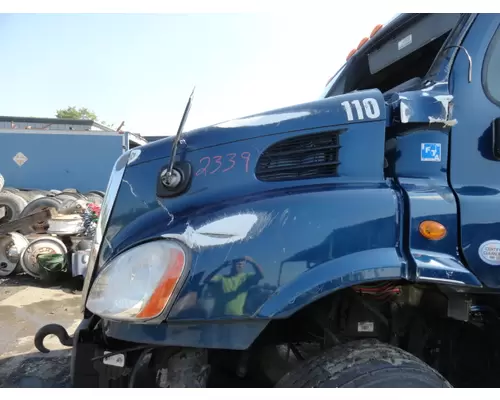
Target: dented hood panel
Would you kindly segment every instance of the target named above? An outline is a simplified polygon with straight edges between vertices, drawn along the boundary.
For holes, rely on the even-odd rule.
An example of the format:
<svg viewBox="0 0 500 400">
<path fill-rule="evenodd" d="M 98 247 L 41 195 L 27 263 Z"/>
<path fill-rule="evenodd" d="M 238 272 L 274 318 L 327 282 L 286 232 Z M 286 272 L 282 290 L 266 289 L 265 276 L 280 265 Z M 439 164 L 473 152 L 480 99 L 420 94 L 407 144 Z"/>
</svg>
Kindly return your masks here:
<svg viewBox="0 0 500 400">
<path fill-rule="evenodd" d="M 407 276 L 406 265 L 400 253 L 398 197 L 384 175 L 386 108 L 382 94 L 377 90 L 368 90 L 300 105 L 227 122 L 188 133 L 178 153 L 178 158 L 192 166 L 192 178 L 188 189 L 182 195 L 166 198 L 157 197 L 159 175 L 167 167 L 173 138 L 157 141 L 132 152 L 119 189 L 105 230 L 98 258 L 97 271 L 119 254 L 143 242 L 165 238 L 181 241 L 189 253 L 189 267 L 173 308 L 169 312 L 169 321 L 240 319 L 266 320 L 291 313 L 311 301 L 345 285 L 376 279 L 400 279 Z M 298 179 L 267 181 L 259 179 L 256 173 L 262 154 L 272 146 L 285 140 L 302 137 L 300 150 L 309 151 L 307 137 L 318 134 L 335 137 L 331 142 L 317 147 L 325 151 L 325 158 L 339 166 L 332 172 Z M 228 274 L 228 265 L 245 259 L 245 278 L 250 280 L 237 290 L 245 290 L 245 305 L 232 303 L 226 294 L 212 293 L 211 274 Z M 130 324 L 117 323 L 108 335 L 130 341 Z M 182 345 L 190 345 L 188 335 L 182 338 Z M 352 265 L 362 265 L 361 269 L 353 270 Z"/>
<path fill-rule="evenodd" d="M 379 90 L 374 89 L 356 92 L 265 112 L 241 118 L 231 120 L 214 125 L 187 132 L 183 135 L 179 148 L 179 152 L 188 152 L 223 144 L 251 139 L 262 136 L 272 135 L 309 129 L 354 123 L 385 120 L 386 116 L 384 98 Z M 141 147 L 141 153 L 135 164 L 169 156 L 174 136 L 153 142 Z"/>
<path fill-rule="evenodd" d="M 391 123 L 395 124 L 400 123 L 404 124 L 409 123 L 435 123 L 450 127 L 457 124 L 457 120 L 453 118 L 453 96 L 449 91 L 447 82 L 438 82 L 429 85 L 419 90 L 396 93 L 392 96 L 389 102 L 392 108 L 392 119 Z"/>
</svg>

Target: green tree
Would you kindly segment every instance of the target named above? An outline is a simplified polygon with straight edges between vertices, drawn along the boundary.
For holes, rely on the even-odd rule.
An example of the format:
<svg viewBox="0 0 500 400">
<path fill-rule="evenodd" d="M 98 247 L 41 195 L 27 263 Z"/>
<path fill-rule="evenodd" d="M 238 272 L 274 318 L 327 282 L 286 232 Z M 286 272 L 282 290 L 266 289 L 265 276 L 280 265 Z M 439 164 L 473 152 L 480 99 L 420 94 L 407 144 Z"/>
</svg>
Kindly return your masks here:
<svg viewBox="0 0 500 400">
<path fill-rule="evenodd" d="M 56 117 L 66 119 L 85 119 L 90 120 L 97 121 L 97 115 L 92 111 L 84 107 L 78 109 L 74 106 L 70 106 L 65 109 L 61 109 L 56 111 Z"/>
<path fill-rule="evenodd" d="M 105 121 L 99 121 L 96 114 L 92 110 L 82 107 L 78 109 L 74 106 L 70 106 L 65 109 L 61 109 L 56 111 L 56 117 L 62 119 L 82 119 L 91 120 L 99 123 L 110 128 L 114 128 L 114 124 L 110 124 Z"/>
</svg>

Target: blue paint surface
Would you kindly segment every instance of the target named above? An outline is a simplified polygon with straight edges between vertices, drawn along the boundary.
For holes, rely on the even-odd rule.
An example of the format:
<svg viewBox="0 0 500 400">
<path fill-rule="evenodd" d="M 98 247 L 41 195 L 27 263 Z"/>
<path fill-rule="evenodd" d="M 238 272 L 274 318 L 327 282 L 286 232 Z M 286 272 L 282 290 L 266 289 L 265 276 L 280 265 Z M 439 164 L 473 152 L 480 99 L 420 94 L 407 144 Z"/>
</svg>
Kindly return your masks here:
<svg viewBox="0 0 500 400">
<path fill-rule="evenodd" d="M 323 131 L 328 128 L 340 129 L 343 125 L 348 123 L 347 114 L 341 102 L 365 98 L 376 98 L 381 113 L 377 118 L 365 121 L 364 123 L 385 121 L 385 104 L 383 98 L 378 90 L 364 90 L 362 96 L 358 93 L 353 93 L 284 108 L 221 123 L 216 125 L 187 132 L 183 137 L 186 143 L 180 149 L 186 152 L 190 152 L 204 148 L 232 143 L 233 146 L 238 146 L 236 142 L 254 139 L 267 140 L 261 144 L 272 143 L 283 138 L 277 135 L 293 136 L 295 132 L 306 133 L 314 131 Z M 165 159 L 170 153 L 171 138 L 167 138 L 143 146 L 141 155 L 137 161 L 139 163 L 156 159 Z M 240 143 L 251 147 L 247 151 L 252 151 L 256 154 L 260 154 L 263 149 L 252 147 L 256 145 L 252 142 Z"/>
<path fill-rule="evenodd" d="M 116 160 L 122 153 L 122 139 L 120 135 L 73 134 L 29 133 L 27 132 L 0 132 L 0 172 L 4 177 L 6 186 L 18 188 L 41 189 L 49 190 L 54 189 L 62 190 L 68 188 L 74 188 L 84 193 L 93 190 L 105 191 L 111 170 Z M 12 160 L 17 153 L 21 153 L 28 159 L 21 167 Z"/>
<path fill-rule="evenodd" d="M 179 346 L 205 348 L 243 350 L 247 349 L 258 335 L 262 332 L 269 322 L 268 320 L 247 320 L 236 323 L 229 321 L 200 322 L 184 323 L 173 323 L 154 325 L 119 323 L 110 321 L 106 321 L 104 327 L 104 332 L 107 336 L 131 342 L 168 346 Z"/>
<path fill-rule="evenodd" d="M 489 288 L 500 288 L 500 269 L 496 266 L 485 263 L 479 256 L 479 246 L 489 240 L 500 240 L 500 161 L 493 158 L 491 122 L 500 116 L 500 107 L 487 99 L 482 83 L 482 61 L 485 57 L 488 46 L 499 26 L 500 18 L 499 14 L 479 14 L 463 44 L 468 50 L 473 60 L 477 60 L 472 69 L 472 84 L 465 79 L 469 65 L 467 57 L 460 51 L 452 69 L 450 89 L 454 97 L 454 106 L 453 113 L 458 123 L 452 127 L 450 152 L 451 154 L 449 180 L 459 202 L 460 222 L 460 247 L 462 256 L 468 268 Z"/>
<path fill-rule="evenodd" d="M 161 199 L 154 196 L 159 172 L 168 164 L 172 138 L 145 145 L 138 159 L 128 166 L 115 203 L 99 256 L 100 268 L 118 254 L 143 242 L 163 237 L 183 241 L 188 245 L 191 258 L 189 273 L 164 324 L 153 326 L 106 322 L 106 334 L 123 340 L 184 346 L 219 347 L 239 349 L 248 347 L 271 319 L 286 318 L 315 301 L 340 289 L 362 283 L 385 280 L 440 284 L 472 290 L 483 287 L 493 290 L 500 288 L 500 269 L 482 261 L 478 254 L 481 244 L 488 240 L 500 239 L 500 162 L 492 157 L 490 122 L 500 114 L 499 107 L 488 100 L 481 85 L 481 68 L 473 68 L 473 85 L 467 80 L 468 60 L 461 52 L 453 63 L 445 56 L 435 68 L 435 76 L 450 77 L 449 81 L 432 82 L 416 90 L 393 94 L 385 101 L 378 90 L 361 91 L 261 114 L 187 133 L 177 159 L 191 163 L 196 174 L 188 191 L 177 198 Z M 261 182 L 255 177 L 255 165 L 262 152 L 277 141 L 302 135 L 341 130 L 338 175 L 327 178 L 280 182 Z M 474 60 L 482 60 L 491 39 L 500 22 L 498 15 L 479 15 L 464 43 Z M 341 102 L 374 98 L 385 113 L 370 121 L 348 121 Z M 232 261 L 244 259 L 242 274 L 252 282 L 231 297 L 223 286 L 212 286 L 228 275 Z M 420 223 L 433 219 L 446 227 L 446 236 L 438 242 L 425 239 L 419 232 Z M 221 306 L 238 297 L 244 298 L 244 304 L 237 313 Z M 202 169 L 207 159 L 216 160 L 206 175 Z M 228 340 L 216 339 L 216 332 L 224 332 Z M 219 172 L 237 160 L 226 173 Z"/>
<path fill-rule="evenodd" d="M 223 223 L 232 217 L 250 216 L 256 220 L 254 230 L 243 240 L 225 245 L 193 246 L 191 267 L 188 276 L 168 317 L 168 321 L 190 323 L 200 320 L 213 323 L 225 321 L 267 321 L 271 318 L 284 318 L 315 300 L 343 287 L 363 282 L 408 277 L 407 263 L 400 247 L 402 202 L 395 186 L 384 178 L 384 144 L 386 117 L 384 113 L 369 122 L 349 123 L 341 102 L 367 97 L 377 99 L 380 110 L 386 110 L 380 92 L 374 90 L 323 100 L 238 121 L 233 121 L 225 127 L 218 126 L 185 135 L 186 144 L 180 152 L 179 159 L 192 163 L 195 173 L 204 163 L 199 160 L 230 154 L 250 153 L 248 169 L 242 159 L 227 173 L 202 174 L 195 176 L 187 193 L 177 198 L 159 199 L 155 196 L 156 180 L 160 171 L 167 163 L 172 139 L 165 139 L 144 146 L 138 159 L 128 166 L 111 216 L 99 258 L 99 265 L 103 265 L 119 253 L 141 242 L 161 237 L 187 238 L 186 232 L 195 232 L 210 223 Z M 257 180 L 254 171 L 260 152 L 276 141 L 310 133 L 328 132 L 341 129 L 338 176 L 305 181 L 265 182 Z M 221 268 L 225 261 L 236 260 L 249 256 L 262 268 L 262 276 L 256 284 L 248 288 L 244 306 L 239 314 L 230 314 L 217 304 L 225 298 L 205 280 L 217 270 L 219 275 L 227 275 L 228 267 Z M 109 335 L 128 340 L 137 340 L 140 331 L 144 340 L 155 341 L 151 328 L 139 328 L 115 322 L 110 325 Z M 178 335 L 175 340 L 183 345 L 193 345 L 186 336 Z M 244 273 L 255 273 L 251 263 L 246 263 Z"/>
</svg>

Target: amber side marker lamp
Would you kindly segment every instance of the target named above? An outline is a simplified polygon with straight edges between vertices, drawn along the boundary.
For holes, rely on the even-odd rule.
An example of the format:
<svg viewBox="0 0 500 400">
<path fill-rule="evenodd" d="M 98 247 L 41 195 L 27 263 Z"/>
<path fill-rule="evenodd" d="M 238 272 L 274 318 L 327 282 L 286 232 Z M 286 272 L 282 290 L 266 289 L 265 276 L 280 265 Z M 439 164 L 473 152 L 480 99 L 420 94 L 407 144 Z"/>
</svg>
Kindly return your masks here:
<svg viewBox="0 0 500 400">
<path fill-rule="evenodd" d="M 439 222 L 430 220 L 427 220 L 420 223 L 419 227 L 419 231 L 421 235 L 427 239 L 432 240 L 441 240 L 446 236 L 447 232 L 446 228 Z"/>
<path fill-rule="evenodd" d="M 375 26 L 372 31 L 370 35 L 370 39 L 371 38 L 384 26 L 381 24 L 379 24 Z"/>
<path fill-rule="evenodd" d="M 383 28 L 383 24 L 377 24 L 372 30 L 369 37 L 366 37 L 362 38 L 357 47 L 357 48 L 352 49 L 348 54 L 346 58 L 346 62 L 347 61 L 359 50 L 372 38 L 373 38 L 378 31 Z M 326 85 L 327 87 L 333 77 L 328 80 L 328 81 Z"/>
<path fill-rule="evenodd" d="M 348 54 L 346 58 L 346 61 L 350 59 L 354 54 L 364 46 L 369 40 L 375 36 L 375 34 L 384 26 L 381 24 L 377 24 L 372 30 L 369 37 L 364 37 L 359 43 L 357 47 L 357 48 L 351 50 Z"/>
<path fill-rule="evenodd" d="M 364 44 L 368 42 L 369 38 L 368 37 L 364 37 L 359 43 L 356 49 L 357 50 L 359 50 Z"/>
</svg>

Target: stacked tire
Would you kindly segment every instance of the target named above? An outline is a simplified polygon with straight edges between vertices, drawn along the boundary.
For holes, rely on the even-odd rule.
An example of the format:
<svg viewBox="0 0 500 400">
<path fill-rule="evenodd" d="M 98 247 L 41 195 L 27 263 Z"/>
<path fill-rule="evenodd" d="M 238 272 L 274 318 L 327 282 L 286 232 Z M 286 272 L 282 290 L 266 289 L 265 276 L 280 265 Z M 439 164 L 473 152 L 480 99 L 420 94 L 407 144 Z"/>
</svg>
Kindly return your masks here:
<svg viewBox="0 0 500 400">
<path fill-rule="evenodd" d="M 38 264 L 36 255 L 43 251 L 47 251 L 51 254 L 65 254 L 71 251 L 71 246 L 66 246 L 64 238 L 44 233 L 42 223 L 39 227 L 36 223 L 29 231 L 21 232 L 12 232 L 8 234 L 0 234 L 0 278 L 23 272 L 37 279 L 43 279 L 47 277 L 43 272 Z M 61 212 L 90 203 L 101 204 L 104 197 L 104 192 L 94 191 L 83 194 L 74 189 L 54 190 L 22 190 L 4 186 L 3 178 L 0 174 L 0 225 L 28 216 L 48 208 L 54 208 Z"/>
</svg>

